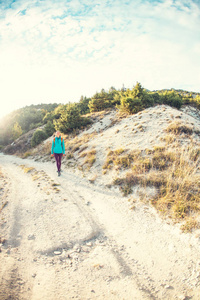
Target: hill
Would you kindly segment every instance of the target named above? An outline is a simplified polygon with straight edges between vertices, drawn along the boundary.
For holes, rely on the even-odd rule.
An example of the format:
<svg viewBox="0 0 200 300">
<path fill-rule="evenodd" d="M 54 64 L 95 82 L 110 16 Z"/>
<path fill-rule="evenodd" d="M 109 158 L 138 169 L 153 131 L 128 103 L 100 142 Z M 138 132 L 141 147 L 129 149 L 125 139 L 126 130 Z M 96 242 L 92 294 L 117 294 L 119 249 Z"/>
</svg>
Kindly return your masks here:
<svg viewBox="0 0 200 300">
<path fill-rule="evenodd" d="M 200 126 L 199 109 L 183 105 L 180 110 L 163 104 L 151 107 L 132 115 L 121 113 L 114 108 L 85 115 L 92 123 L 64 135 L 67 156 L 63 160 L 61 177 L 57 176 L 55 162 L 50 157 L 52 137 L 48 138 L 39 145 L 28 150 L 21 148 L 17 156 L 0 154 L 0 181 L 1 185 L 0 212 L 1 216 L 0 257 L 0 298 L 31 299 L 64 299 L 67 294 L 69 298 L 94 299 L 195 299 L 199 299 L 199 283 L 200 265 L 199 260 L 200 238 L 199 198 L 200 192 L 199 180 Z"/>
<path fill-rule="evenodd" d="M 164 215 L 169 217 L 176 222 L 181 222 L 183 231 L 191 231 L 195 228 L 199 228 L 199 217 L 200 193 L 199 186 L 200 140 L 200 111 L 196 108 L 186 106 L 179 110 L 166 105 L 156 105 L 133 115 L 121 114 L 115 109 L 88 114 L 87 117 L 92 121 L 92 125 L 73 134 L 64 135 L 66 151 L 66 159 L 62 162 L 65 168 L 73 168 L 75 173 L 81 174 L 94 184 L 120 191 L 124 196 L 128 196 L 133 207 L 141 200 L 154 206 Z M 50 161 L 51 137 L 38 146 L 19 156 L 29 157 L 41 162 Z"/>
<path fill-rule="evenodd" d="M 16 140 L 21 136 L 29 131 L 38 127 L 44 125 L 49 121 L 48 117 L 54 110 L 59 105 L 55 103 L 53 104 L 46 104 L 32 105 L 24 107 L 14 111 L 3 118 L 0 122 L 0 149 L 10 144 Z M 48 129 L 47 132 L 48 135 Z"/>
<path fill-rule="evenodd" d="M 48 137 L 52 135 L 55 130 L 59 130 L 64 133 L 68 133 L 80 128 L 86 127 L 91 122 L 86 116 L 90 111 L 90 113 L 102 111 L 106 109 L 116 109 L 123 113 L 134 114 L 147 108 L 159 104 L 165 104 L 179 109 L 184 105 L 189 105 L 198 108 L 200 107 L 200 94 L 174 89 L 169 90 L 151 91 L 145 90 L 139 82 L 131 89 L 124 88 L 117 90 L 112 86 L 107 92 L 103 89 L 99 92 L 95 93 L 91 98 L 81 96 L 80 100 L 74 103 L 60 104 L 49 104 L 33 105 L 15 111 L 2 120 L 0 124 L 0 149 L 14 142 L 18 143 L 17 139 L 27 132 L 40 126 L 43 126 L 39 132 L 33 133 L 33 138 L 30 143 L 31 148 L 35 146 Z M 8 148 L 7 152 L 11 151 L 13 153 L 12 149 Z"/>
</svg>

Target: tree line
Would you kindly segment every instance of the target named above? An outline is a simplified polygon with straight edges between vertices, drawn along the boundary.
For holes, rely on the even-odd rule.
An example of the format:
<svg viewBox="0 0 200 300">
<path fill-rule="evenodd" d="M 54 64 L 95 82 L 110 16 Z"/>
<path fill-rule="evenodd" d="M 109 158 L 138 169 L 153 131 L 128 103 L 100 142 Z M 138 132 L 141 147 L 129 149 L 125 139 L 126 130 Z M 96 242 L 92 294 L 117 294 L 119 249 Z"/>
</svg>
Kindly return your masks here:
<svg viewBox="0 0 200 300">
<path fill-rule="evenodd" d="M 39 127 L 39 129 L 34 132 L 31 142 L 31 146 L 33 147 L 40 143 L 40 142 L 53 134 L 55 130 L 59 130 L 64 133 L 69 133 L 78 128 L 83 128 L 92 122 L 87 115 L 89 113 L 96 112 L 111 108 L 115 108 L 122 112 L 129 114 L 133 114 L 157 104 L 166 104 L 176 108 L 180 109 L 182 105 L 189 104 L 194 106 L 200 109 L 200 94 L 187 92 L 188 91 L 170 89 L 172 90 L 149 91 L 143 88 L 141 84 L 137 82 L 135 86 L 131 89 L 121 88 L 119 91 L 112 87 L 106 92 L 103 88 L 100 92 L 96 92 L 91 98 L 81 96 L 79 102 L 63 104 L 49 104 L 31 105 L 13 112 L 3 119 L 0 125 L 0 145 L 3 147 L 13 142 L 26 132 Z"/>
</svg>

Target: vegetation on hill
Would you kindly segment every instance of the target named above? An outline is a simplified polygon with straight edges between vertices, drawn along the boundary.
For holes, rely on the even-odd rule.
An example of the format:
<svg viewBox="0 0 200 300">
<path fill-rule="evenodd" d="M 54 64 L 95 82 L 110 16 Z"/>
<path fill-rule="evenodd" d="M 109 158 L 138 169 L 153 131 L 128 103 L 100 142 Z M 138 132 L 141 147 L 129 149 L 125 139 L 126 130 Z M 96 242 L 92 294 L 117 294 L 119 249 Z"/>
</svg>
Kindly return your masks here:
<svg viewBox="0 0 200 300">
<path fill-rule="evenodd" d="M 35 133 L 34 137 L 32 137 L 31 145 L 34 147 L 43 140 L 52 135 L 55 130 L 59 130 L 65 133 L 69 133 L 78 128 L 82 128 L 91 123 L 91 120 L 83 116 L 89 113 L 101 111 L 111 108 L 115 108 L 122 112 L 133 114 L 138 112 L 148 107 L 158 104 L 166 104 L 179 109 L 183 104 L 190 104 L 199 108 L 200 106 L 200 94 L 179 90 L 171 90 L 149 91 L 145 90 L 139 82 L 131 89 L 124 88 L 117 90 L 112 86 L 107 92 L 103 89 L 90 98 L 84 97 L 82 95 L 78 103 L 58 104 L 44 104 L 27 106 L 27 107 L 16 110 L 3 119 L 0 125 L 0 148 L 10 144 L 16 140 L 21 136 L 31 130 L 40 127 L 40 132 Z"/>
<path fill-rule="evenodd" d="M 46 121 L 45 116 L 49 114 L 53 111 L 54 111 L 58 104 L 54 103 L 55 104 L 44 104 L 27 106 L 25 107 L 12 112 L 3 119 L 0 124 L 0 144 L 1 146 L 5 146 L 11 143 L 17 139 L 22 135 L 35 128 L 45 125 Z"/>
</svg>

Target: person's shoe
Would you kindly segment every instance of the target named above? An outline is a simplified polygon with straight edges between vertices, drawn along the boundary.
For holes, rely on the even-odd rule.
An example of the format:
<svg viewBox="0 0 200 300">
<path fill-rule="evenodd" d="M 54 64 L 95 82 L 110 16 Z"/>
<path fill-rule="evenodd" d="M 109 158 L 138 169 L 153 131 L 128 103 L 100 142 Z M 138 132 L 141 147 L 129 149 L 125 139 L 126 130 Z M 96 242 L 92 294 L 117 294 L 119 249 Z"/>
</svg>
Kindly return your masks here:
<svg viewBox="0 0 200 300">
<path fill-rule="evenodd" d="M 62 175 L 61 174 L 59 170 L 58 172 L 58 176 Z"/>
</svg>

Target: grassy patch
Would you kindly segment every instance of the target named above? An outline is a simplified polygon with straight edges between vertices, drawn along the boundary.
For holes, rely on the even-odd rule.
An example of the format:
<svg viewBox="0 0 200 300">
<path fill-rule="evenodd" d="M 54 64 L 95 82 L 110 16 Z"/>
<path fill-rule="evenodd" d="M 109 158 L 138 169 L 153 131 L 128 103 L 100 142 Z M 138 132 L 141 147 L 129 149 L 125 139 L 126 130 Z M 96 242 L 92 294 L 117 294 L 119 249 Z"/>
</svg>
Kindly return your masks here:
<svg viewBox="0 0 200 300">
<path fill-rule="evenodd" d="M 22 169 L 23 169 L 24 173 L 30 173 L 34 170 L 36 169 L 33 167 L 26 167 L 23 165 L 21 165 Z"/>
<path fill-rule="evenodd" d="M 152 158 L 152 167 L 156 169 L 162 170 L 166 169 L 170 166 L 171 166 L 174 161 L 176 160 L 176 156 L 174 152 L 166 150 L 162 148 L 159 148 L 154 151 Z"/>
<path fill-rule="evenodd" d="M 74 158 L 74 155 L 70 152 L 69 154 L 69 151 L 66 155 L 66 159 L 69 159 L 67 160 Z"/>
<path fill-rule="evenodd" d="M 146 172 L 152 168 L 152 160 L 150 158 L 146 157 L 140 157 L 140 158 L 134 161 L 134 166 L 133 164 L 132 171 L 136 174 L 142 174 Z"/>
<path fill-rule="evenodd" d="M 24 154 L 24 158 L 25 158 L 31 155 L 37 157 L 39 153 L 40 156 L 49 157 L 51 154 L 52 141 L 45 141 L 45 142 L 39 145 L 36 148 L 32 149 Z"/>
<path fill-rule="evenodd" d="M 174 135 L 172 134 L 167 134 L 166 136 L 161 138 L 161 141 L 165 142 L 168 146 L 169 145 L 175 142 L 175 138 L 176 139 Z"/>
<path fill-rule="evenodd" d="M 193 127 L 189 125 L 186 124 L 186 125 L 180 121 L 175 121 L 171 123 L 166 130 L 168 133 L 172 133 L 176 135 L 178 135 L 184 133 L 184 134 L 191 135 L 193 132 Z"/>
<path fill-rule="evenodd" d="M 76 152 L 80 155 L 80 153 L 84 152 L 88 147 L 88 143 L 95 135 L 95 133 L 91 133 L 93 134 L 87 134 L 80 136 L 82 137 L 74 136 L 76 137 L 71 136 L 67 136 L 67 141 L 65 142 L 66 158 L 69 159 L 73 159 Z"/>
<path fill-rule="evenodd" d="M 189 146 L 175 147 L 169 151 L 165 146 L 155 146 L 153 150 L 145 152 L 145 157 L 143 152 L 138 153 L 132 160 L 132 166 L 125 176 L 117 178 L 113 181 L 113 185 L 118 185 L 123 195 L 126 196 L 132 193 L 134 186 L 138 185 L 144 188 L 151 187 L 155 187 L 157 191 L 156 196 L 151 197 L 150 201 L 162 214 L 171 218 L 176 222 L 185 221 L 181 228 L 184 231 L 189 231 L 199 226 L 193 217 L 200 212 L 200 176 L 199 172 L 200 164 L 200 148 L 194 144 Z M 122 164 L 119 159 L 111 162 L 112 164 L 117 163 L 128 168 L 129 166 Z M 113 154 L 107 157 L 113 157 Z"/>
<path fill-rule="evenodd" d="M 127 150 L 125 150 L 122 148 L 114 150 L 109 150 L 106 160 L 103 166 L 103 169 L 106 170 L 111 169 L 115 166 L 116 169 L 124 169 L 131 168 L 132 165 L 137 156 L 139 155 L 140 151 L 136 150 L 128 153 Z"/>
<path fill-rule="evenodd" d="M 53 187 L 60 186 L 60 184 L 54 183 L 52 183 L 52 185 Z"/>
<path fill-rule="evenodd" d="M 132 172 L 128 172 L 124 178 L 115 178 L 113 182 L 114 185 L 116 185 L 120 186 L 120 191 L 122 192 L 123 196 L 126 196 L 132 193 L 132 190 L 133 186 L 137 185 L 137 184 L 141 183 L 140 177 Z"/>
<path fill-rule="evenodd" d="M 82 167 L 84 167 L 84 166 L 88 169 L 90 169 L 92 167 L 96 160 L 96 151 L 93 147 L 93 149 L 86 151 L 82 153 L 81 153 L 80 157 L 85 158 L 83 164 L 82 162 Z"/>
<path fill-rule="evenodd" d="M 88 144 L 85 144 L 85 146 L 84 144 L 78 152 L 79 154 L 86 150 L 88 148 Z"/>
<path fill-rule="evenodd" d="M 24 153 L 22 157 L 23 158 L 25 159 L 26 158 L 32 155 L 33 154 L 29 151 L 28 151 Z"/>
<path fill-rule="evenodd" d="M 182 153 L 178 152 L 176 156 L 176 159 L 171 167 L 167 169 L 165 176 L 165 182 L 160 185 L 157 196 L 152 200 L 152 202 L 158 210 L 176 220 L 187 220 L 193 214 L 200 211 L 200 176 L 198 172 L 198 166 L 197 162 L 190 160 L 190 151 L 186 149 L 182 149 Z"/>
<path fill-rule="evenodd" d="M 189 217 L 188 217 L 185 223 L 181 225 L 181 230 L 186 233 L 189 232 L 190 232 L 194 229 L 196 229 L 200 228 L 200 224 L 195 218 Z"/>
</svg>

